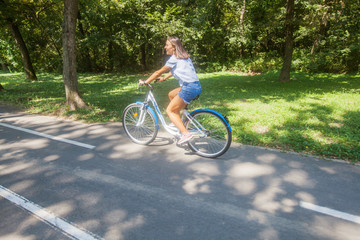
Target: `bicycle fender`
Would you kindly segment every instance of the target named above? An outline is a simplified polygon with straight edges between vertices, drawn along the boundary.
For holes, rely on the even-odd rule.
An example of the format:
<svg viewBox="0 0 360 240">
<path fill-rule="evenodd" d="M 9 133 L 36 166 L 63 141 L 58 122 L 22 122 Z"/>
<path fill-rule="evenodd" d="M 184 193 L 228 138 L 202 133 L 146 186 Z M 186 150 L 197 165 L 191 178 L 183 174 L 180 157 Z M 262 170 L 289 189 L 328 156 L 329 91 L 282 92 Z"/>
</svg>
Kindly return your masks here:
<svg viewBox="0 0 360 240">
<path fill-rule="evenodd" d="M 219 117 L 223 120 L 224 120 L 228 127 L 231 133 L 232 131 L 232 129 L 227 118 L 228 117 L 225 117 L 221 114 L 214 110 L 210 109 L 198 109 L 193 111 L 189 114 L 191 114 L 202 111 L 207 111 L 213 113 Z"/>
<path fill-rule="evenodd" d="M 148 105 L 142 102 L 137 101 L 136 103 L 140 105 L 145 105 L 146 108 L 150 110 L 150 111 L 153 115 L 155 117 L 156 125 L 156 126 L 159 131 L 159 123 L 158 118 L 153 109 Z"/>
</svg>

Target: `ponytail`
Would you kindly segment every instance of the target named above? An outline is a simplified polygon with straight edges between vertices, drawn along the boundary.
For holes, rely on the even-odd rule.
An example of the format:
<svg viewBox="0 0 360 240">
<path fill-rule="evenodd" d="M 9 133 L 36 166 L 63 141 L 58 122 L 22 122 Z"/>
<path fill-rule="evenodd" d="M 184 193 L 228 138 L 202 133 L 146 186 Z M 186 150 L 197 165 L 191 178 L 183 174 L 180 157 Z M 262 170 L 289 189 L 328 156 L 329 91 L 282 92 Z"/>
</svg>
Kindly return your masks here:
<svg viewBox="0 0 360 240">
<path fill-rule="evenodd" d="M 175 54 L 176 58 L 181 59 L 186 59 L 190 57 L 189 55 L 183 46 L 179 38 L 177 37 L 168 37 L 167 39 L 175 48 Z"/>
</svg>

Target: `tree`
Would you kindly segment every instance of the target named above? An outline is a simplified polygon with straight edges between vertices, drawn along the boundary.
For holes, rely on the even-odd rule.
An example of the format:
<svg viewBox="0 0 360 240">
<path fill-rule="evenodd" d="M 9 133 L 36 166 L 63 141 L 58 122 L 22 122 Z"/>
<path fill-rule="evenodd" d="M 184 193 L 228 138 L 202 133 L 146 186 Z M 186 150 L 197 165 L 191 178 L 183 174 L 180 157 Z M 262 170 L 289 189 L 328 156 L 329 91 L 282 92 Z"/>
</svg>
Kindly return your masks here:
<svg viewBox="0 0 360 240">
<path fill-rule="evenodd" d="M 0 64 L 2 68 L 3 71 L 9 71 L 9 69 L 5 63 L 1 62 L 0 63 Z"/>
<path fill-rule="evenodd" d="M 9 71 L 9 70 L 6 64 L 1 61 L 1 60 L 0 58 L 0 63 L 2 67 L 2 70 L 5 71 Z M 2 86 L 0 82 L 0 91 L 4 90 L 3 86 Z"/>
<path fill-rule="evenodd" d="M 246 10 L 246 0 L 243 0 L 243 3 L 240 10 L 238 11 L 240 12 L 239 23 L 240 33 L 243 33 L 244 31 L 244 18 Z"/>
<path fill-rule="evenodd" d="M 78 10 L 78 0 L 65 0 L 64 3 L 63 26 L 63 78 L 65 87 L 66 97 L 66 104 L 69 106 L 70 110 L 75 110 L 78 108 L 89 108 L 82 99 L 79 94 L 78 90 L 78 86 L 76 66 L 76 46 L 75 37 L 76 25 Z"/>
<path fill-rule="evenodd" d="M 14 38 L 15 42 L 18 47 L 20 51 L 22 60 L 26 75 L 26 78 L 31 81 L 35 81 L 38 80 L 34 69 L 32 63 L 29 53 L 29 52 L 25 43 L 18 27 L 13 21 L 10 17 L 9 19 L 8 17 L 9 27 Z"/>
<path fill-rule="evenodd" d="M 78 57 L 78 62 L 79 64 L 79 61 L 82 66 L 83 71 L 88 72 L 92 72 L 93 68 L 92 63 L 93 61 L 90 54 L 91 52 L 87 44 L 85 44 L 81 45 L 81 42 L 86 42 L 87 37 L 87 33 L 85 31 L 84 26 L 82 22 L 82 11 L 86 12 L 86 8 L 87 4 L 81 4 L 81 1 L 79 4 L 78 16 L 77 14 L 78 20 L 77 19 L 78 25 L 78 27 L 80 35 L 79 36 L 80 41 L 79 48 L 79 52 L 80 60 Z M 85 2 L 88 3 L 90 2 Z"/>
<path fill-rule="evenodd" d="M 358 72 L 360 67 L 360 27 L 359 0 L 319 0 L 297 1 L 293 4 L 286 0 L 260 0 L 256 1 L 242 0 L 144 0 L 140 1 L 128 0 L 78 0 L 78 6 L 76 40 L 77 53 L 76 58 L 77 72 L 111 71 L 132 72 L 155 69 L 165 60 L 162 44 L 167 35 L 174 35 L 180 37 L 198 68 L 205 71 L 234 70 L 264 72 L 284 64 L 284 74 L 291 68 L 302 71 L 341 72 Z M 10 18 L 19 31 L 30 52 L 32 64 L 37 71 L 58 72 L 62 70 L 62 56 L 61 41 L 64 4 L 64 0 L 40 0 L 36 1 L 24 0 L 0 0 L 0 55 L 9 68 L 16 71 L 21 69 L 23 65 L 19 49 L 13 40 L 7 19 Z M 292 18 L 289 12 L 285 14 L 287 7 L 297 7 Z"/>
<path fill-rule="evenodd" d="M 311 54 L 314 54 L 318 50 L 320 43 L 320 42 L 322 39 L 322 38 L 326 32 L 326 30 L 331 13 L 331 9 L 330 2 L 329 0 L 325 0 L 325 6 L 321 6 L 326 10 L 323 11 L 323 15 L 321 17 L 319 29 L 317 35 L 315 39 L 311 50 Z"/>
<path fill-rule="evenodd" d="M 10 7 L 2 0 L 0 0 L 0 4 L 1 8 L 0 12 L 1 12 L 6 21 L 17 46 L 20 52 L 23 64 L 26 74 L 26 78 L 31 81 L 37 80 L 37 77 L 34 69 L 32 63 L 29 52 L 24 40 L 20 31 L 17 23 L 15 22 L 11 13 L 11 5 Z"/>
<path fill-rule="evenodd" d="M 285 33 L 286 37 L 285 38 L 285 46 L 284 51 L 283 66 L 281 71 L 279 80 L 282 82 L 286 82 L 290 81 L 291 64 L 293 51 L 293 30 L 294 26 L 293 22 L 294 14 L 294 0 L 287 0 L 287 7 L 286 11 L 285 28 L 286 28 Z"/>
</svg>

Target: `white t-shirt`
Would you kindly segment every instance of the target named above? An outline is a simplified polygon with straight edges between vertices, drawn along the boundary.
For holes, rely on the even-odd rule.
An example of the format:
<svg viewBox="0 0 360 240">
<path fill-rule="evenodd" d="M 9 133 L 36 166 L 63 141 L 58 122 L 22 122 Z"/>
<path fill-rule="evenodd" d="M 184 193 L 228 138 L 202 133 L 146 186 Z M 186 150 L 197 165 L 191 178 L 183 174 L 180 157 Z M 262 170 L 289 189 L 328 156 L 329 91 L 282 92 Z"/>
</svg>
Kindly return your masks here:
<svg viewBox="0 0 360 240">
<path fill-rule="evenodd" d="M 182 86 L 184 82 L 188 82 L 187 83 L 199 81 L 194 67 L 192 62 L 190 58 L 184 59 L 179 59 L 174 55 L 172 55 L 165 64 L 165 66 L 167 66 L 171 68 L 171 72 L 174 77 L 179 80 L 180 87 L 181 86 Z"/>
</svg>

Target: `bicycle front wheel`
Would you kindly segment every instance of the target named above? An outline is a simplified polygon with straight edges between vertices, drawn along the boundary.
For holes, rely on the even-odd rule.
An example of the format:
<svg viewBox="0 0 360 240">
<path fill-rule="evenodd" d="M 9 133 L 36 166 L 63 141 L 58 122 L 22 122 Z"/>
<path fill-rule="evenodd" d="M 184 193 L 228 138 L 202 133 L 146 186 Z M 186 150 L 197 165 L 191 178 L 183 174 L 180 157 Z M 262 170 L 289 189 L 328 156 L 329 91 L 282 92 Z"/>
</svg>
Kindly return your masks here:
<svg viewBox="0 0 360 240">
<path fill-rule="evenodd" d="M 152 112 L 143 105 L 134 103 L 127 106 L 123 112 L 122 121 L 124 129 L 129 138 L 135 143 L 145 145 L 151 143 L 156 137 L 158 130 L 155 118 Z"/>
<path fill-rule="evenodd" d="M 232 135 L 231 130 L 226 121 L 222 117 L 215 113 L 211 111 L 205 110 L 201 110 L 203 111 L 198 111 L 191 114 L 192 118 L 191 120 L 187 119 L 184 124 L 187 129 L 194 137 L 188 144 L 191 150 L 197 154 L 204 157 L 215 158 L 220 156 L 226 152 L 229 148 L 231 144 L 232 139 Z"/>
</svg>

